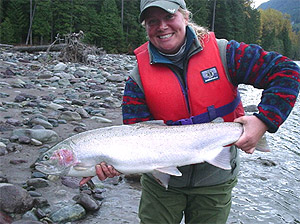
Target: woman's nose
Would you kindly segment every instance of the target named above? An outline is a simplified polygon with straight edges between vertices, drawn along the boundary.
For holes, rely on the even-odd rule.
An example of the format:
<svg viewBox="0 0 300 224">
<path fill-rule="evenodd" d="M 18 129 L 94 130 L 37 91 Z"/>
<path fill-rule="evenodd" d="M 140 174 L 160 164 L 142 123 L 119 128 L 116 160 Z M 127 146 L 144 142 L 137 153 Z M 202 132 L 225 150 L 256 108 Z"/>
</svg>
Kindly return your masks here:
<svg viewBox="0 0 300 224">
<path fill-rule="evenodd" d="M 168 27 L 167 23 L 163 20 L 161 20 L 159 26 L 159 28 L 163 30 L 168 28 Z"/>
</svg>

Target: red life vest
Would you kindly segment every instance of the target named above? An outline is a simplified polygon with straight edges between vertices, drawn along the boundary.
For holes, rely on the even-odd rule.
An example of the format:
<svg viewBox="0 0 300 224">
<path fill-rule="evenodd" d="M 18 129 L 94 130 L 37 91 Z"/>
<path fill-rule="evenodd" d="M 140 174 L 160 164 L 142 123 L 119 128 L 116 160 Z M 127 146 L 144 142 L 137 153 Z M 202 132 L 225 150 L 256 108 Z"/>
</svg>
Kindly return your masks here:
<svg viewBox="0 0 300 224">
<path fill-rule="evenodd" d="M 227 77 L 223 66 L 214 34 L 210 33 L 209 37 L 205 38 L 203 50 L 194 55 L 190 58 L 185 79 L 186 83 L 186 87 L 183 86 L 176 74 L 164 64 L 150 64 L 148 46 L 148 42 L 136 49 L 135 52 L 137 58 L 140 77 L 144 90 L 146 101 L 151 113 L 156 120 L 164 120 L 166 124 L 170 121 L 183 121 L 172 124 L 179 124 L 202 123 L 211 121 L 217 117 L 221 117 L 226 121 L 231 121 L 240 116 L 244 115 L 242 104 L 236 87 L 231 84 Z"/>
</svg>

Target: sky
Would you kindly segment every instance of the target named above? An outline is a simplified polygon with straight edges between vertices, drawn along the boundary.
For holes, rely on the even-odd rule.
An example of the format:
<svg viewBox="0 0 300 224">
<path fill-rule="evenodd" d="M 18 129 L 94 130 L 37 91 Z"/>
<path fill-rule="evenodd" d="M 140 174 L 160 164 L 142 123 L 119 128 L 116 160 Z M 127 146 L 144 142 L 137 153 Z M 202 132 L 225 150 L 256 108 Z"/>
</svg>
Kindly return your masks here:
<svg viewBox="0 0 300 224">
<path fill-rule="evenodd" d="M 270 0 L 254 0 L 255 8 L 256 8 L 261 4 Z"/>
</svg>

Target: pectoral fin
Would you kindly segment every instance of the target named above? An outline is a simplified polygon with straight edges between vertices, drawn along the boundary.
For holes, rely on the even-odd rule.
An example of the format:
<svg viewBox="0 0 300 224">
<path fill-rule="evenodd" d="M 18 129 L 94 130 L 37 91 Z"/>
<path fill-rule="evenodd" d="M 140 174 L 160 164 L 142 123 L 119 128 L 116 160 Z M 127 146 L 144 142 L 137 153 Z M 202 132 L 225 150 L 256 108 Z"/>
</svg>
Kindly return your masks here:
<svg viewBox="0 0 300 224">
<path fill-rule="evenodd" d="M 175 176 L 182 176 L 182 173 L 176 168 L 178 167 L 164 167 L 162 168 L 158 168 L 154 170 L 161 172 L 162 173 L 163 173 Z"/>
<path fill-rule="evenodd" d="M 230 150 L 230 146 L 226 146 L 228 147 L 223 147 L 223 148 L 218 155 L 211 159 L 205 160 L 208 163 L 222 169 L 227 170 L 231 170 L 230 159 L 231 155 Z"/>
<path fill-rule="evenodd" d="M 85 164 L 81 163 L 79 163 L 73 166 L 74 170 L 81 171 L 85 171 L 90 167 L 85 166 Z"/>
<path fill-rule="evenodd" d="M 152 174 L 156 179 L 158 182 L 159 183 L 167 189 L 168 188 L 168 184 L 170 177 L 170 175 L 177 176 L 182 176 L 182 173 L 175 167 L 166 167 L 162 168 L 158 168 L 153 171 Z"/>
</svg>

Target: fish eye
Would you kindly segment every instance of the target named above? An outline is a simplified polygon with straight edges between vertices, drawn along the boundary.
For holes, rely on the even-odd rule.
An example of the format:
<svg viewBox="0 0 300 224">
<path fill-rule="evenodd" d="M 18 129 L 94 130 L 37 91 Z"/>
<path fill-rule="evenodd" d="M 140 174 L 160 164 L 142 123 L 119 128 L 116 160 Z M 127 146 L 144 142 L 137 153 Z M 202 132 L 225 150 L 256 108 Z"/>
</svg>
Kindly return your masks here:
<svg viewBox="0 0 300 224">
<path fill-rule="evenodd" d="M 46 160 L 46 161 L 50 159 L 49 155 L 45 154 L 47 155 L 44 155 L 42 160 Z"/>
</svg>

